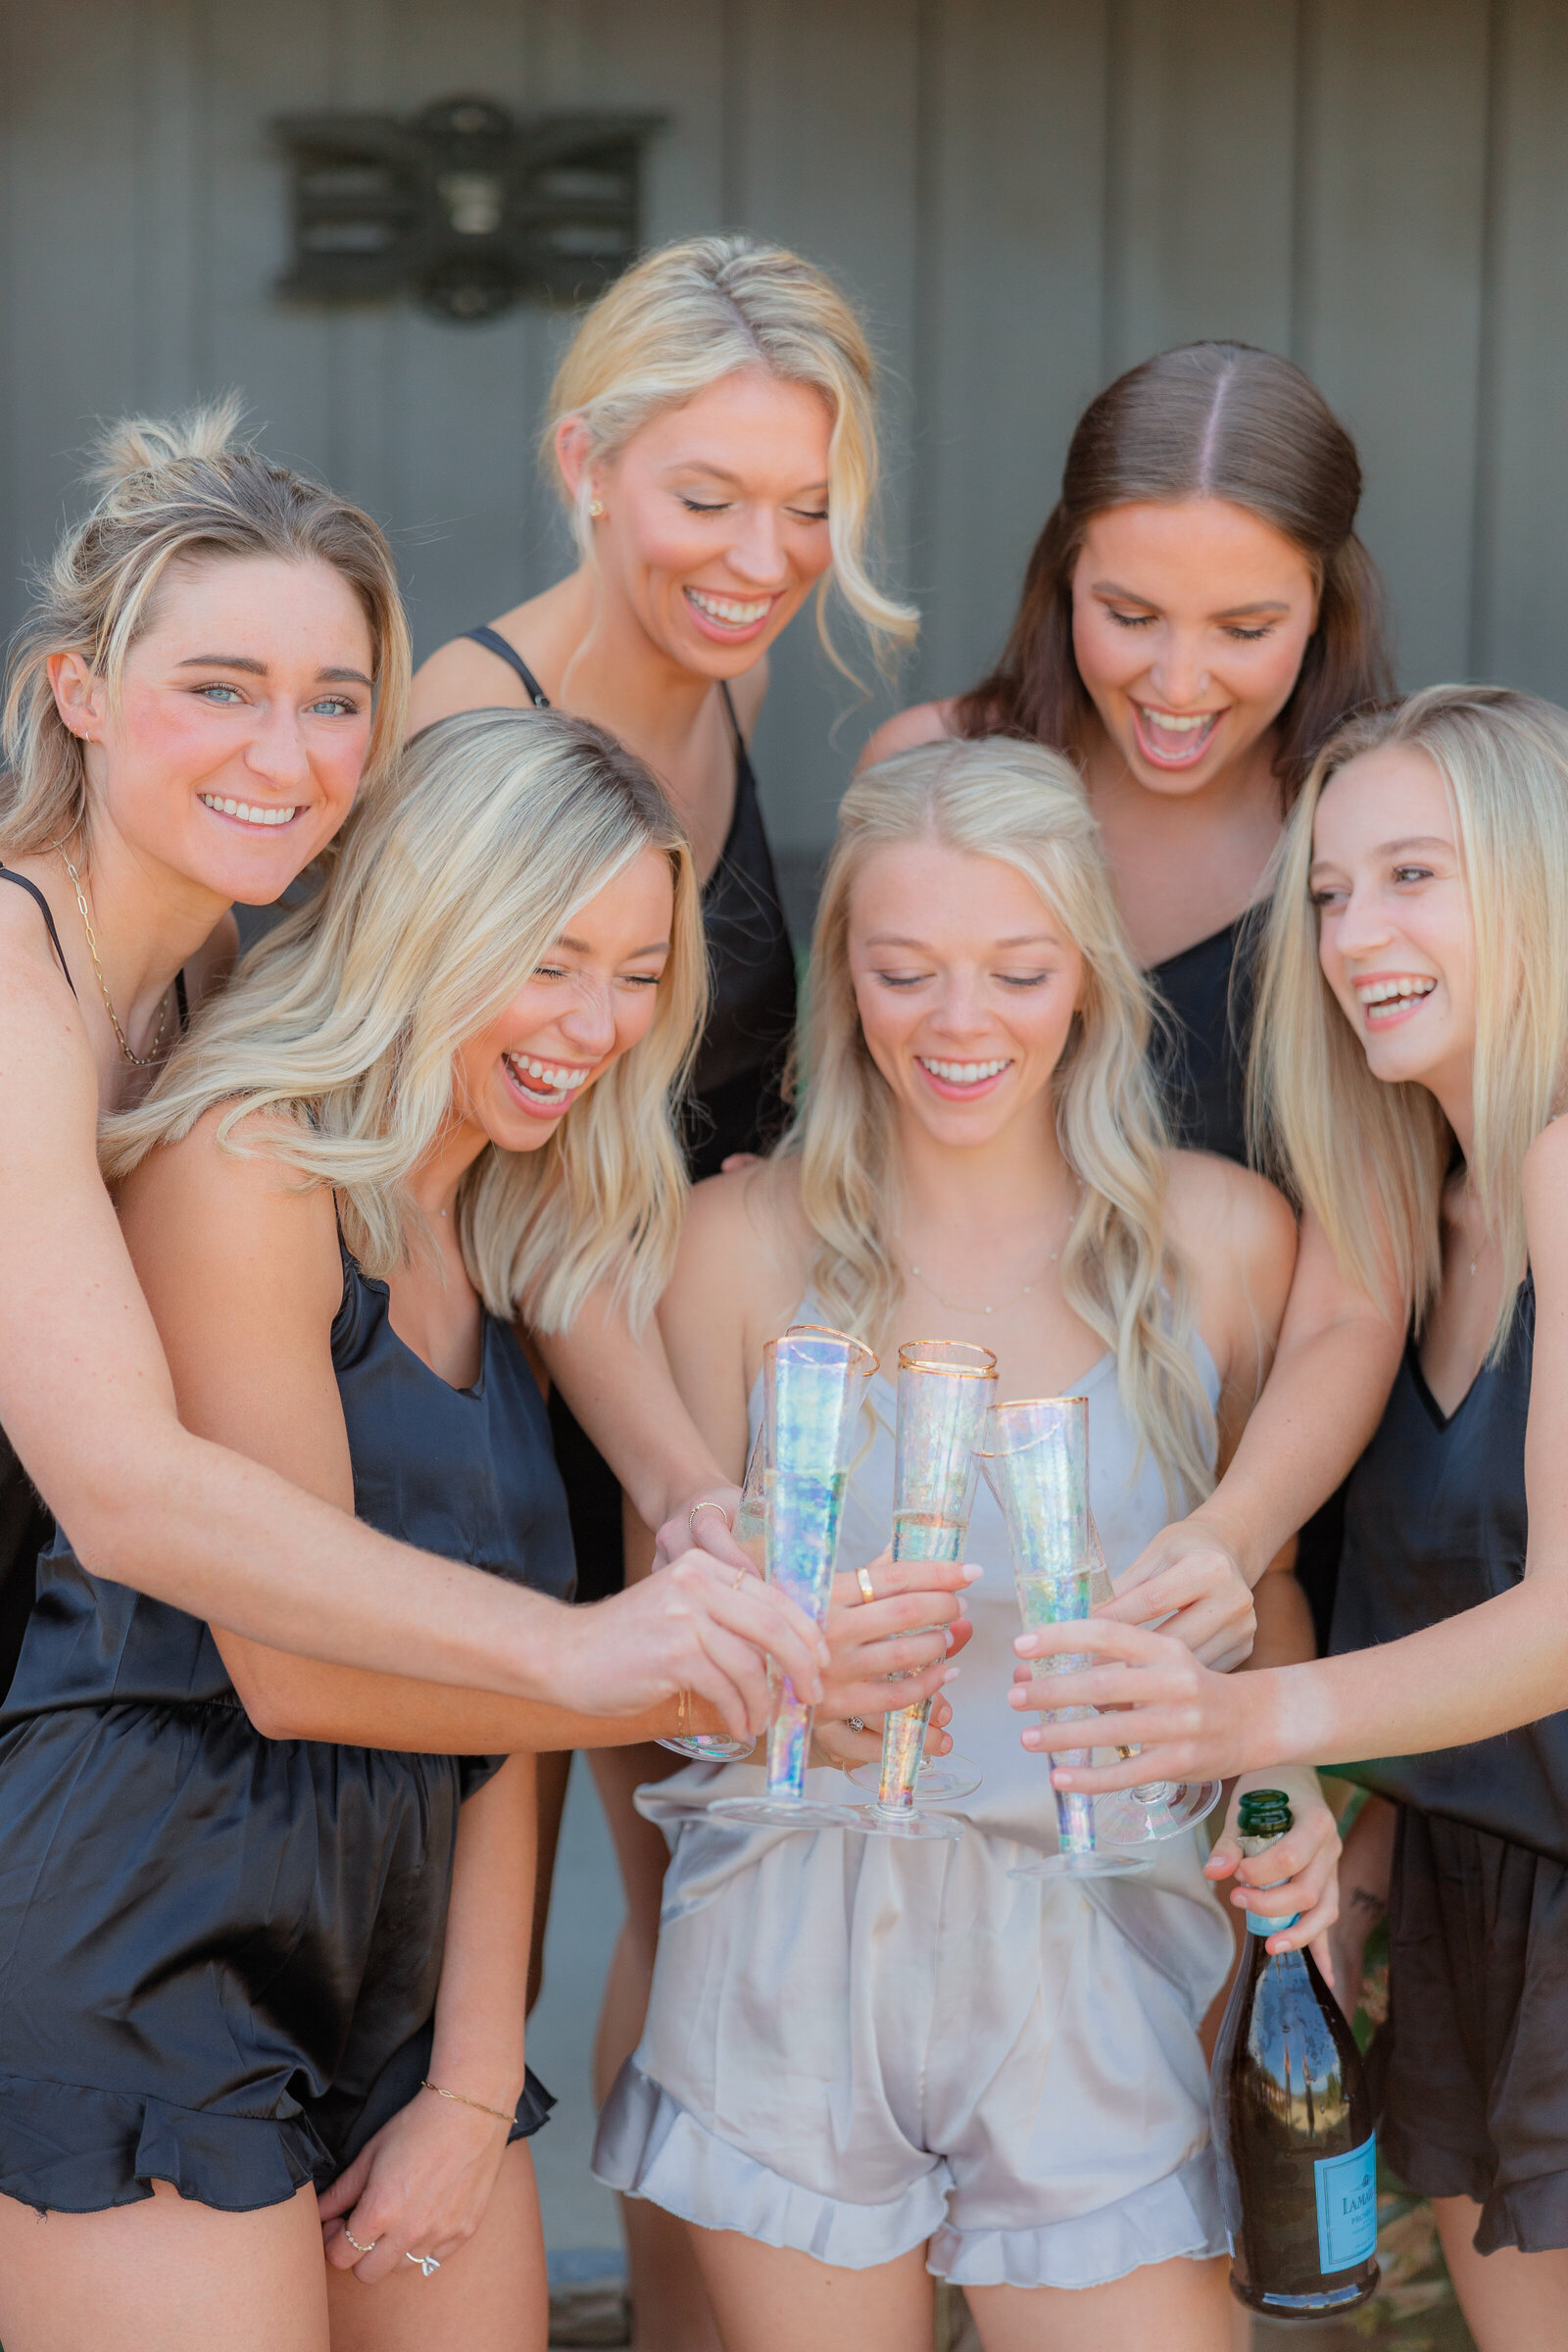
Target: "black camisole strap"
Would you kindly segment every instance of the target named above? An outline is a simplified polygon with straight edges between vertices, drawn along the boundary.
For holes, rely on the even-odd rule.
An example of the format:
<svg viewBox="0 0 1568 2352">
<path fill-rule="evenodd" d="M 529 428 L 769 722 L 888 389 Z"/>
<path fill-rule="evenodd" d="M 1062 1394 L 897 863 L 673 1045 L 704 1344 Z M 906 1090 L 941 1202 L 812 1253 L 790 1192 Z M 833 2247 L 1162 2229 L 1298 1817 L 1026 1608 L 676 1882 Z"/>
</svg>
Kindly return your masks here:
<svg viewBox="0 0 1568 2352">
<path fill-rule="evenodd" d="M 189 1027 L 189 1008 L 187 992 L 183 968 L 176 971 L 174 983 L 178 1023 L 181 1034 Z"/>
<path fill-rule="evenodd" d="M 465 631 L 466 636 L 505 662 L 519 677 L 535 708 L 550 709 L 548 698 L 514 647 L 488 623 Z"/>
<path fill-rule="evenodd" d="M 76 992 L 65 957 L 52 911 L 44 895 L 30 880 L 0 863 L 0 879 L 20 887 L 34 900 L 43 917 L 55 953 L 63 973 L 75 996 Z M 183 997 L 181 993 L 181 1015 L 183 1021 Z"/>
</svg>

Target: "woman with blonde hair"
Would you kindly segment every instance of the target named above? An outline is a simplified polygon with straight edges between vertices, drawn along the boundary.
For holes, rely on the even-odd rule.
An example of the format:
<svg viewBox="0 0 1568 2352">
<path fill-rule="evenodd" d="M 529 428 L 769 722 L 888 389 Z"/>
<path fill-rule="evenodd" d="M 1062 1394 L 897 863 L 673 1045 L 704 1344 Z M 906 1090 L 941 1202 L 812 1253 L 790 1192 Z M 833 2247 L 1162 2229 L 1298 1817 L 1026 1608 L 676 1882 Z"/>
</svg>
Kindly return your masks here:
<svg viewBox="0 0 1568 2352">
<path fill-rule="evenodd" d="M 137 1102 L 196 1003 L 233 959 L 232 902 L 267 904 L 332 846 L 358 793 L 378 800 L 401 750 L 410 654 L 392 559 L 381 532 L 362 511 L 239 441 L 233 402 L 170 422 L 129 419 L 106 437 L 90 514 L 64 534 L 14 648 L 5 708 L 6 773 L 0 788 L 0 1053 L 8 1119 L 0 1169 L 0 1696 L 9 1684 L 48 1526 L 39 1494 L 95 1572 L 193 1615 L 299 1652 L 394 1674 L 413 1656 L 430 1680 L 632 1715 L 692 1689 L 744 1724 L 760 1720 L 766 1696 L 760 1655 L 736 1684 L 707 1642 L 731 1582 L 693 1560 L 680 1579 L 595 1622 L 396 1544 L 185 1425 L 96 1157 L 98 1118 Z M 664 1461 L 649 1490 L 664 1509 L 702 1485 L 713 1466 L 665 1389 Z M 772 1608 L 776 1634 L 793 1643 L 805 1625 Z"/>
<path fill-rule="evenodd" d="M 595 2163 L 602 2178 L 688 2222 L 727 2352 L 803 2352 L 829 2333 L 875 2349 L 930 2339 L 932 2273 L 961 2283 L 987 2349 L 1146 2342 L 1205 2352 L 1223 2335 L 1226 2296 L 1199 2023 L 1229 1969 L 1233 1939 L 1190 1834 L 1164 1844 L 1147 1882 L 1015 1880 L 1011 1868 L 1055 1842 L 1049 1789 L 1020 1753 L 1006 1705 L 1016 1603 L 1000 1512 L 980 1494 L 966 1544 L 986 1574 L 968 1599 L 974 1629 L 954 1699 L 954 1736 L 985 1772 L 957 1844 L 710 1827 L 704 1809 L 722 1780 L 699 1770 L 659 1791 L 674 1842 L 648 2026 L 604 2113 Z M 678 1384 L 715 1452 L 737 1470 L 756 1423 L 761 1345 L 796 1317 L 850 1329 L 883 1355 L 917 1335 L 982 1343 L 1000 1357 L 999 1396 L 1087 1395 L 1094 1512 L 1113 1573 L 1128 1566 L 1175 1500 L 1203 1493 L 1234 1445 L 1267 1367 L 1295 1258 L 1295 1220 L 1265 1182 L 1224 1161 L 1170 1150 L 1147 1060 L 1151 1004 L 1122 931 L 1094 819 L 1069 762 L 1036 746 L 993 741 L 926 746 L 861 773 L 846 795 L 813 940 L 806 1100 L 778 1155 L 698 1187 L 661 1317 Z M 1305 1776 L 1284 1887 L 1244 1898 L 1299 1918 L 1274 1948 L 1319 1936 L 1333 1916 L 1332 1826 Z M 843 1539 L 863 1554 L 892 1525 L 893 1393 L 876 1380 L 873 1435 L 848 1481 Z M 1183 1630 L 1222 1667 L 1245 1657 L 1250 1638 L 1221 1605 L 1193 1606 Z M 1241 1861 L 1229 1837 L 1209 1876 Z"/>
<path fill-rule="evenodd" d="M 602 723 L 650 763 L 689 833 L 697 861 L 713 987 L 685 1121 L 688 1164 L 698 1178 L 775 1140 L 785 1121 L 780 1079 L 795 1013 L 795 964 L 748 748 L 768 687 L 768 651 L 814 589 L 818 632 L 842 669 L 828 622 L 831 596 L 866 635 L 878 665 L 914 636 L 917 616 L 877 582 L 874 556 L 878 458 L 875 367 L 862 323 L 824 271 L 783 248 L 733 235 L 697 237 L 652 252 L 589 310 L 559 366 L 540 438 L 540 458 L 567 512 L 579 561 L 567 577 L 433 654 L 414 682 L 414 724 L 478 706 L 560 707 Z M 648 1356 L 598 1304 L 550 1349 L 553 1425 L 569 1496 L 584 1599 L 619 1591 L 628 1564 L 619 1481 L 577 1425 L 590 1406 L 625 1430 L 648 1388 Z M 603 2090 L 636 2038 L 657 1927 L 663 1844 L 631 1809 L 632 1788 L 670 1766 L 663 1755 L 614 1752 L 594 1767 L 619 1850 L 629 1908 L 609 1985 L 596 2073 Z M 662 2259 L 654 2217 L 629 2213 L 639 2343 L 690 2352 L 702 2320 L 691 2278 Z M 738 1563 L 726 1534 L 735 1496 L 715 1481 L 710 1509 L 678 1513 L 660 1534 L 664 1550 L 694 1539 Z M 568 1759 L 543 1765 L 545 1897 Z M 647 1567 L 647 1544 L 630 1521 L 633 1568 Z"/>
<path fill-rule="evenodd" d="M 15 2352 L 66 2340 L 113 2344 L 122 2308 L 164 2345 L 506 2347 L 544 2339 L 543 2251 L 523 2136 L 544 2119 L 521 2059 L 535 1817 L 531 1758 L 500 1753 L 615 1735 L 574 1710 L 425 1684 L 415 1642 L 390 1674 L 312 1661 L 217 1627 L 97 1576 L 64 1530 L 40 1565 L 40 1591 L 0 1730 L 7 1866 L 0 1891 L 0 2329 Z M 571 1591 L 571 1540 L 540 1394 L 512 1321 L 561 1328 L 597 1288 L 622 1297 L 635 1329 L 664 1282 L 686 1189 L 672 1112 L 706 988 L 691 852 L 642 764 L 585 722 L 488 712 L 430 729 L 354 819 L 328 886 L 263 942 L 168 1060 L 144 1102 L 107 1122 L 102 1152 L 186 1425 L 393 1537 L 558 1601 Z M 771 1594 L 706 1562 L 667 1571 L 676 1596 L 716 1579 L 706 1640 L 737 1688 L 777 1616 Z"/>
<path fill-rule="evenodd" d="M 1335 736 L 1316 761 L 1293 822 L 1266 936 L 1254 1074 L 1258 1109 L 1283 1174 L 1316 1215 L 1349 1280 L 1396 1292 L 1411 1339 L 1380 1427 L 1351 1476 L 1331 1659 L 1224 1685 L 1156 1635 L 1094 1626 L 1081 1645 L 1110 1658 L 1068 1689 L 1139 1707 L 1128 1729 L 1147 1745 L 1138 1770 L 1245 1770 L 1265 1755 L 1332 1761 L 1398 1806 L 1391 1858 L 1391 2015 L 1375 2048 L 1384 2085 L 1383 2146 L 1401 2180 L 1433 2200 L 1447 2264 L 1480 2352 L 1543 2352 L 1560 2342 L 1568 2275 L 1568 2078 L 1562 2058 L 1562 1999 L 1568 1978 L 1568 1622 L 1563 1605 L 1568 1478 L 1559 1433 L 1568 1403 L 1568 1129 L 1559 1118 L 1568 1086 L 1568 715 L 1523 693 L 1439 686 Z"/>
</svg>

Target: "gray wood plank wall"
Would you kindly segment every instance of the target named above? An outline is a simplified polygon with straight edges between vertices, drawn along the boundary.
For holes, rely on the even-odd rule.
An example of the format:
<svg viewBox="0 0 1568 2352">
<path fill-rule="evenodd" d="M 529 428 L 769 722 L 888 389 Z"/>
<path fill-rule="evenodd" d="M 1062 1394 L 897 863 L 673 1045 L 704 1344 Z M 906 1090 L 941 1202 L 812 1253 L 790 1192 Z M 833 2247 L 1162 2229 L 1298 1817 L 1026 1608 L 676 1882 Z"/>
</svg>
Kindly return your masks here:
<svg viewBox="0 0 1568 2352">
<path fill-rule="evenodd" d="M 1553 0 L 270 0 L 264 23 L 240 0 L 10 0 L 0 20 L 0 622 L 21 611 L 24 567 L 49 548 L 95 417 L 240 386 L 270 442 L 367 501 L 394 530 L 421 650 L 543 584 L 564 563 L 565 541 L 531 456 L 542 396 L 570 320 L 536 310 L 459 329 L 404 306 L 332 316 L 286 307 L 270 290 L 284 261 L 284 177 L 267 126 L 276 112 L 326 105 L 407 108 L 468 88 L 521 109 L 636 104 L 669 116 L 650 154 L 647 231 L 655 240 L 727 224 L 791 241 L 834 267 L 867 309 L 888 374 L 890 565 L 927 614 L 901 695 L 961 688 L 997 649 L 1077 410 L 1110 373 L 1165 343 L 1224 332 L 1289 351 L 1312 370 L 1361 442 L 1370 483 L 1365 529 L 1393 588 L 1405 680 L 1491 675 L 1568 700 L 1568 447 L 1559 408 L 1568 351 L 1568 8 Z M 758 753 L 775 835 L 805 861 L 821 846 L 854 753 L 889 694 L 857 706 L 816 652 L 805 619 L 782 648 Z"/>
</svg>

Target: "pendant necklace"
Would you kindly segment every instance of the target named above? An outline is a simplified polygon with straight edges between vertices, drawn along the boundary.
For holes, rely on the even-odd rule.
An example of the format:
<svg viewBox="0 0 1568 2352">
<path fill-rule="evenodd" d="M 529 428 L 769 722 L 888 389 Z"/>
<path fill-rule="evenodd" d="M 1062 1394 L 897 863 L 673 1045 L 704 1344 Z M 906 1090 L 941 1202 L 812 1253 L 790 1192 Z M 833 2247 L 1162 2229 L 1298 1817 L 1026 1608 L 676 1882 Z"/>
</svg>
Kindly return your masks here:
<svg viewBox="0 0 1568 2352">
<path fill-rule="evenodd" d="M 921 1283 L 933 1298 L 949 1312 L 963 1314 L 981 1314 L 987 1316 L 1005 1309 L 1030 1295 L 1043 1276 L 1044 1268 L 997 1305 L 978 1305 L 954 1301 L 944 1296 L 917 1264 L 909 1263 L 910 1276 Z M 1044 1265 L 1049 1266 L 1057 1263 L 1066 1235 L 1047 1258 Z M 1079 1200 L 1082 1195 L 1081 1179 L 1077 1188 Z M 1075 1201 L 1073 1215 L 1077 1214 Z"/>
</svg>

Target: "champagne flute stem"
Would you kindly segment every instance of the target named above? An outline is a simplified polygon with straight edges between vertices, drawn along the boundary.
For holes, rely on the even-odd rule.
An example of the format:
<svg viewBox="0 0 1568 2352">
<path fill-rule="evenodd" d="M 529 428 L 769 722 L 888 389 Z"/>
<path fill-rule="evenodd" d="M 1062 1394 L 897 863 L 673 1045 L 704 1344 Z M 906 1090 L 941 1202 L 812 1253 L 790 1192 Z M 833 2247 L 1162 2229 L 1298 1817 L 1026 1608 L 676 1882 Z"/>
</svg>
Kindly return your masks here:
<svg viewBox="0 0 1568 2352">
<path fill-rule="evenodd" d="M 769 1721 L 766 1740 L 766 1784 L 768 1796 L 792 1800 L 803 1797 L 812 1711 L 808 1705 L 798 1699 L 788 1677 L 776 1676 L 776 1671 L 769 1673 L 776 1694 Z"/>
<path fill-rule="evenodd" d="M 877 1795 L 877 1807 L 884 1812 L 906 1813 L 914 1809 L 915 1787 L 923 1755 L 924 1741 L 933 1700 L 929 1697 L 912 1706 L 889 1712 L 884 1719 L 881 1770 Z"/>
</svg>

